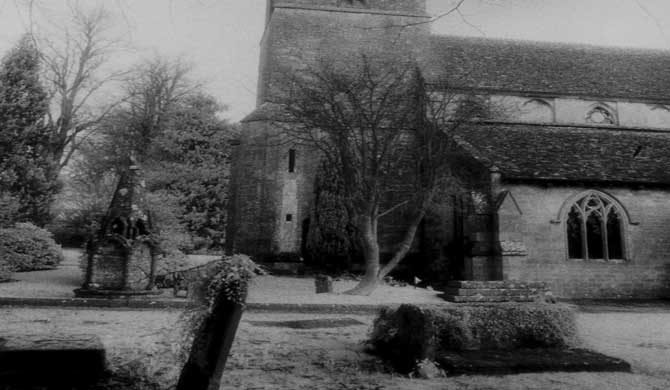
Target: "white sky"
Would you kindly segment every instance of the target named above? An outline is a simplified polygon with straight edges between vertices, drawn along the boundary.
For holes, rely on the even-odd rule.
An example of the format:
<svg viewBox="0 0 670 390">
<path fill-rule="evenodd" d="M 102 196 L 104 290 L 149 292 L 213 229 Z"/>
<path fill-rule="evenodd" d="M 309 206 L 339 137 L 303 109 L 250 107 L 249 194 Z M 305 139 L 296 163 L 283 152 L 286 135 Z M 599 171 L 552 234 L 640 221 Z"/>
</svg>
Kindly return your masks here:
<svg viewBox="0 0 670 390">
<path fill-rule="evenodd" d="M 266 0 L 79 0 L 86 7 L 102 3 L 115 15 L 115 35 L 124 35 L 130 49 L 115 54 L 113 66 L 126 67 L 156 53 L 181 57 L 195 66 L 196 76 L 205 82 L 208 91 L 229 107 L 228 118 L 238 120 L 254 108 L 260 35 L 262 35 Z M 670 49 L 670 0 L 466 0 L 461 15 L 453 14 L 434 23 L 432 27 L 435 33 L 555 41 L 582 42 L 603 45 Z M 0 0 L 0 56 L 13 45 L 31 23 L 26 4 L 31 0 Z M 36 3 L 33 19 L 38 27 L 44 27 L 47 19 L 59 25 L 69 5 L 76 4 L 77 0 L 32 0 Z M 456 0 L 428 0 L 431 14 L 437 14 L 449 8 Z"/>
</svg>

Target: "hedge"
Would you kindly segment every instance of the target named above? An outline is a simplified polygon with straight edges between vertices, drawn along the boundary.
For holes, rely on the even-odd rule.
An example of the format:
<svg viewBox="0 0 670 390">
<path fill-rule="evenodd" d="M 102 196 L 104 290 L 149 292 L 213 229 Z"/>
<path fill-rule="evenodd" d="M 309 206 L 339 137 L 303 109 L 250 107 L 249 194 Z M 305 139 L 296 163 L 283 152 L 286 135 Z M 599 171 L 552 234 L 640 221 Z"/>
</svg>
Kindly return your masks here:
<svg viewBox="0 0 670 390">
<path fill-rule="evenodd" d="M 370 340 L 371 345 L 378 354 L 391 362 L 395 369 L 401 372 L 408 372 L 414 369 L 416 362 L 426 359 L 433 360 L 443 351 L 484 350 L 509 350 L 527 348 L 558 348 L 576 345 L 578 341 L 575 314 L 569 306 L 534 303 L 499 303 L 478 305 L 402 305 L 396 309 L 390 308 L 383 308 L 374 322 Z"/>
<path fill-rule="evenodd" d="M 53 269 L 63 260 L 63 256 L 61 248 L 53 239 L 52 235 L 46 230 L 38 227 L 29 223 L 17 223 L 12 227 L 0 229 L 0 259 L 14 271 L 29 271 L 49 269 Z"/>
</svg>

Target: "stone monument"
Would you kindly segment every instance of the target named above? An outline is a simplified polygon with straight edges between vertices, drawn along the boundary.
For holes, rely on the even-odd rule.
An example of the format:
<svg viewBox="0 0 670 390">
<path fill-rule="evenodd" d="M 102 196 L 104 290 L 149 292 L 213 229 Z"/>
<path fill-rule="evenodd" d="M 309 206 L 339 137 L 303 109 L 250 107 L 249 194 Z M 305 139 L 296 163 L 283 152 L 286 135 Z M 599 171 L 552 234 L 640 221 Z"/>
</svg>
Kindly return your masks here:
<svg viewBox="0 0 670 390">
<path fill-rule="evenodd" d="M 157 290 L 154 284 L 158 251 L 158 242 L 155 236 L 150 215 L 143 201 L 144 183 L 139 177 L 139 168 L 132 156 L 128 161 L 127 167 L 121 174 L 109 208 L 102 220 L 99 233 L 87 243 L 87 260 L 84 286 L 74 291 L 76 296 L 85 297 L 124 297 L 160 294 L 162 290 Z"/>
</svg>

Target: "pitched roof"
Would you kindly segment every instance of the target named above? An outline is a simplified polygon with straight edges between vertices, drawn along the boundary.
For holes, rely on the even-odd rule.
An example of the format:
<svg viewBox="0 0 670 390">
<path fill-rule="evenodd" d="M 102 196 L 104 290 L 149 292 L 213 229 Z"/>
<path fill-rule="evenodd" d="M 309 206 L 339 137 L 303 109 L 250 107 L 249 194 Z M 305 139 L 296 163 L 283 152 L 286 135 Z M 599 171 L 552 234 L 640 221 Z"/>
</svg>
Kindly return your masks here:
<svg viewBox="0 0 670 390">
<path fill-rule="evenodd" d="M 434 35 L 430 37 L 425 56 L 420 60 L 427 81 L 431 84 L 457 86 L 530 93 L 546 93 L 560 95 L 574 95 L 651 100 L 670 100 L 670 51 L 590 46 L 581 44 L 551 43 Z"/>
<path fill-rule="evenodd" d="M 504 179 L 512 180 L 586 182 L 663 185 L 670 184 L 670 132 L 649 132 L 586 127 L 573 127 L 521 124 L 484 123 L 461 129 L 456 137 L 466 153 L 475 157 L 485 165 L 498 167 Z"/>
</svg>

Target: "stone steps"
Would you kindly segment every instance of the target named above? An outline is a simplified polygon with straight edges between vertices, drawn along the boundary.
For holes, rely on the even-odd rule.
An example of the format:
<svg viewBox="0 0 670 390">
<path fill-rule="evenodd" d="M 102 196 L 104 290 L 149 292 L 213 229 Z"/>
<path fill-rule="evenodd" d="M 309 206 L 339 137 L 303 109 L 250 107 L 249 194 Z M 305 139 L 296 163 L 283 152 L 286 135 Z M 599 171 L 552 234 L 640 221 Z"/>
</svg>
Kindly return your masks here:
<svg viewBox="0 0 670 390">
<path fill-rule="evenodd" d="M 465 296 L 472 296 L 476 295 L 487 296 L 506 296 L 525 295 L 529 295 L 529 293 L 535 293 L 544 292 L 543 290 L 535 289 L 524 289 L 520 288 L 512 289 L 499 289 L 495 288 L 483 289 L 473 289 L 451 288 L 447 288 L 443 291 L 446 295 Z"/>
<path fill-rule="evenodd" d="M 524 281 L 509 280 L 503 281 L 474 281 L 465 280 L 461 281 L 450 281 L 447 283 L 447 287 L 467 289 L 526 289 L 524 288 L 546 289 L 546 283 L 542 282 Z"/>
<path fill-rule="evenodd" d="M 446 301 L 450 302 L 459 303 L 487 303 L 510 302 L 535 302 L 536 296 L 513 295 L 501 296 L 488 296 L 478 295 L 460 296 L 456 295 L 454 296 L 444 295 L 443 297 Z"/>
<path fill-rule="evenodd" d="M 539 282 L 509 281 L 450 281 L 442 296 L 446 301 L 458 303 L 528 302 L 532 302 L 544 296 L 548 290 L 545 283 Z"/>
</svg>

